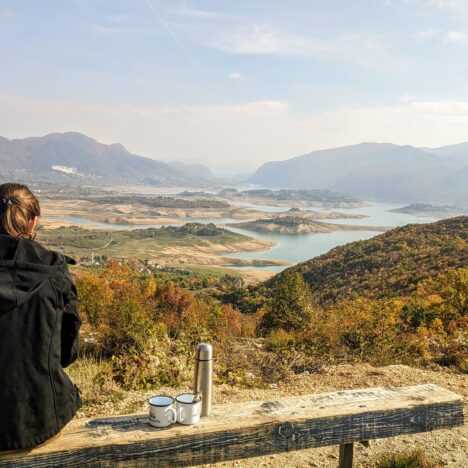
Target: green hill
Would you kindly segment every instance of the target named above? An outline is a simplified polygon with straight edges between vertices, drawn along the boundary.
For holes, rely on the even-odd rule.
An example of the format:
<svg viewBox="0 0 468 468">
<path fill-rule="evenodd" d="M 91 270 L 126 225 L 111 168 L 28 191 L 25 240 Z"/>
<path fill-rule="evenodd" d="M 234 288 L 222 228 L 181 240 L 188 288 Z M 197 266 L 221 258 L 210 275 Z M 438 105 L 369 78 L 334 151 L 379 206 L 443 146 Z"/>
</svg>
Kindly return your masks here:
<svg viewBox="0 0 468 468">
<path fill-rule="evenodd" d="M 328 253 L 299 264 L 289 269 L 301 273 L 317 298 L 323 303 L 344 299 L 353 299 L 359 297 L 378 298 L 403 296 L 412 293 L 421 281 L 452 269 L 468 266 L 468 216 L 461 216 L 429 224 L 408 225 L 394 229 L 371 239 L 355 242 L 332 249 Z M 262 285 L 261 290 L 265 286 L 271 286 L 282 273 Z"/>
</svg>

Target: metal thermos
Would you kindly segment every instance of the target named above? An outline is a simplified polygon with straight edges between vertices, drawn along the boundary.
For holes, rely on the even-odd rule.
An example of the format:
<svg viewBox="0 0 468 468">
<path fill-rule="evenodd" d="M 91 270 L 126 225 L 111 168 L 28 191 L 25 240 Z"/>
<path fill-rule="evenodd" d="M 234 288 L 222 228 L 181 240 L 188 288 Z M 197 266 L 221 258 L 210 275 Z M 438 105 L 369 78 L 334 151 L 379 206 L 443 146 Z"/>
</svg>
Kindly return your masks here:
<svg viewBox="0 0 468 468">
<path fill-rule="evenodd" d="M 212 345 L 205 343 L 200 343 L 197 347 L 196 351 L 195 362 L 194 385 L 194 394 L 198 394 L 201 395 L 202 401 L 202 409 L 201 416 L 207 416 L 210 414 L 212 399 L 213 379 L 212 375 L 213 353 Z"/>
</svg>

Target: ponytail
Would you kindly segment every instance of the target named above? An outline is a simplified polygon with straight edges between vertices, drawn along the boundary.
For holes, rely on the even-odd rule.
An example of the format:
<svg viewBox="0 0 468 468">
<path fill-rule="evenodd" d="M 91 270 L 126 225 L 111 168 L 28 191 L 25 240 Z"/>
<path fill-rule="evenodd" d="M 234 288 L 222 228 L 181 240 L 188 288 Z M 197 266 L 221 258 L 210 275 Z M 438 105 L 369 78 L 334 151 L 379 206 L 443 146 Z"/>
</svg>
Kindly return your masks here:
<svg viewBox="0 0 468 468">
<path fill-rule="evenodd" d="M 33 194 L 27 186 L 14 183 L 8 183 L 0 185 L 0 234 L 6 234 L 16 237 L 20 237 L 34 239 L 35 235 L 30 229 L 30 222 L 36 217 L 40 217 L 40 208 L 38 199 Z"/>
</svg>

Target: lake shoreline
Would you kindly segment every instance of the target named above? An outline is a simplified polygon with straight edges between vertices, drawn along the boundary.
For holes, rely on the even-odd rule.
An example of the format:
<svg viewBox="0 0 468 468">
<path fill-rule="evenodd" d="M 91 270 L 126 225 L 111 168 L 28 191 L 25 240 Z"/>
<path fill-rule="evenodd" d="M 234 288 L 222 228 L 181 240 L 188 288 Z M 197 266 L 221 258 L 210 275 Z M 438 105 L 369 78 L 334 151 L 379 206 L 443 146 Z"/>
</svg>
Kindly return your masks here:
<svg viewBox="0 0 468 468">
<path fill-rule="evenodd" d="M 263 272 L 258 275 L 270 275 L 292 265 L 325 253 L 336 246 L 360 240 L 368 239 L 387 229 L 411 223 L 432 222 L 438 219 L 396 212 L 403 204 L 379 202 L 366 203 L 366 207 L 343 209 L 339 212 L 334 212 L 319 206 L 309 206 L 299 209 L 296 203 L 286 204 L 282 207 L 244 204 L 220 210 L 202 210 L 193 210 L 189 213 L 185 210 L 174 209 L 165 216 L 158 210 L 159 216 L 148 216 L 145 208 L 125 206 L 111 206 L 94 204 L 81 200 L 76 201 L 47 199 L 44 205 L 44 216 L 40 222 L 46 229 L 75 225 L 94 230 L 100 229 L 109 231 L 142 229 L 172 225 L 179 226 L 189 222 L 213 223 L 228 230 L 255 239 L 256 248 L 237 245 L 234 250 L 210 252 L 202 251 L 163 251 L 161 261 L 172 257 L 175 262 L 178 255 L 185 265 L 192 263 L 196 264 L 224 266 L 243 274 L 248 270 Z M 247 228 L 248 224 L 241 227 L 239 221 L 245 223 L 252 222 L 252 215 L 258 220 L 297 215 L 308 219 L 319 218 L 336 227 L 327 226 L 326 232 L 259 232 Z M 103 220 L 118 221 L 110 215 L 114 215 L 126 213 L 126 224 L 115 224 L 98 222 Z M 356 219 L 365 219 L 365 225 L 356 224 Z M 237 217 L 219 218 L 223 214 L 229 214 Z M 130 224 L 129 220 L 143 224 Z M 335 218 L 338 222 L 327 221 Z M 97 207 L 103 211 L 96 211 Z"/>
</svg>

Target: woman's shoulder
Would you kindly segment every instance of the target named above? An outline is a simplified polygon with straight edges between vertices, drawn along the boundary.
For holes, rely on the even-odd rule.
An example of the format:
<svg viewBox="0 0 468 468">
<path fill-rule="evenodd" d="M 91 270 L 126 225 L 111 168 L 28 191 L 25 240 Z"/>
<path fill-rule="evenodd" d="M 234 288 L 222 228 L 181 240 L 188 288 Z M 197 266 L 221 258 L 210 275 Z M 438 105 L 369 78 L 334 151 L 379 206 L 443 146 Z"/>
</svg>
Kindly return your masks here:
<svg viewBox="0 0 468 468">
<path fill-rule="evenodd" d="M 34 263 L 46 266 L 55 266 L 57 267 L 69 265 L 75 265 L 76 261 L 72 258 L 66 255 L 56 251 L 48 249 L 47 247 L 33 240 L 25 239 L 21 239 L 16 259 L 23 262 Z"/>
</svg>

